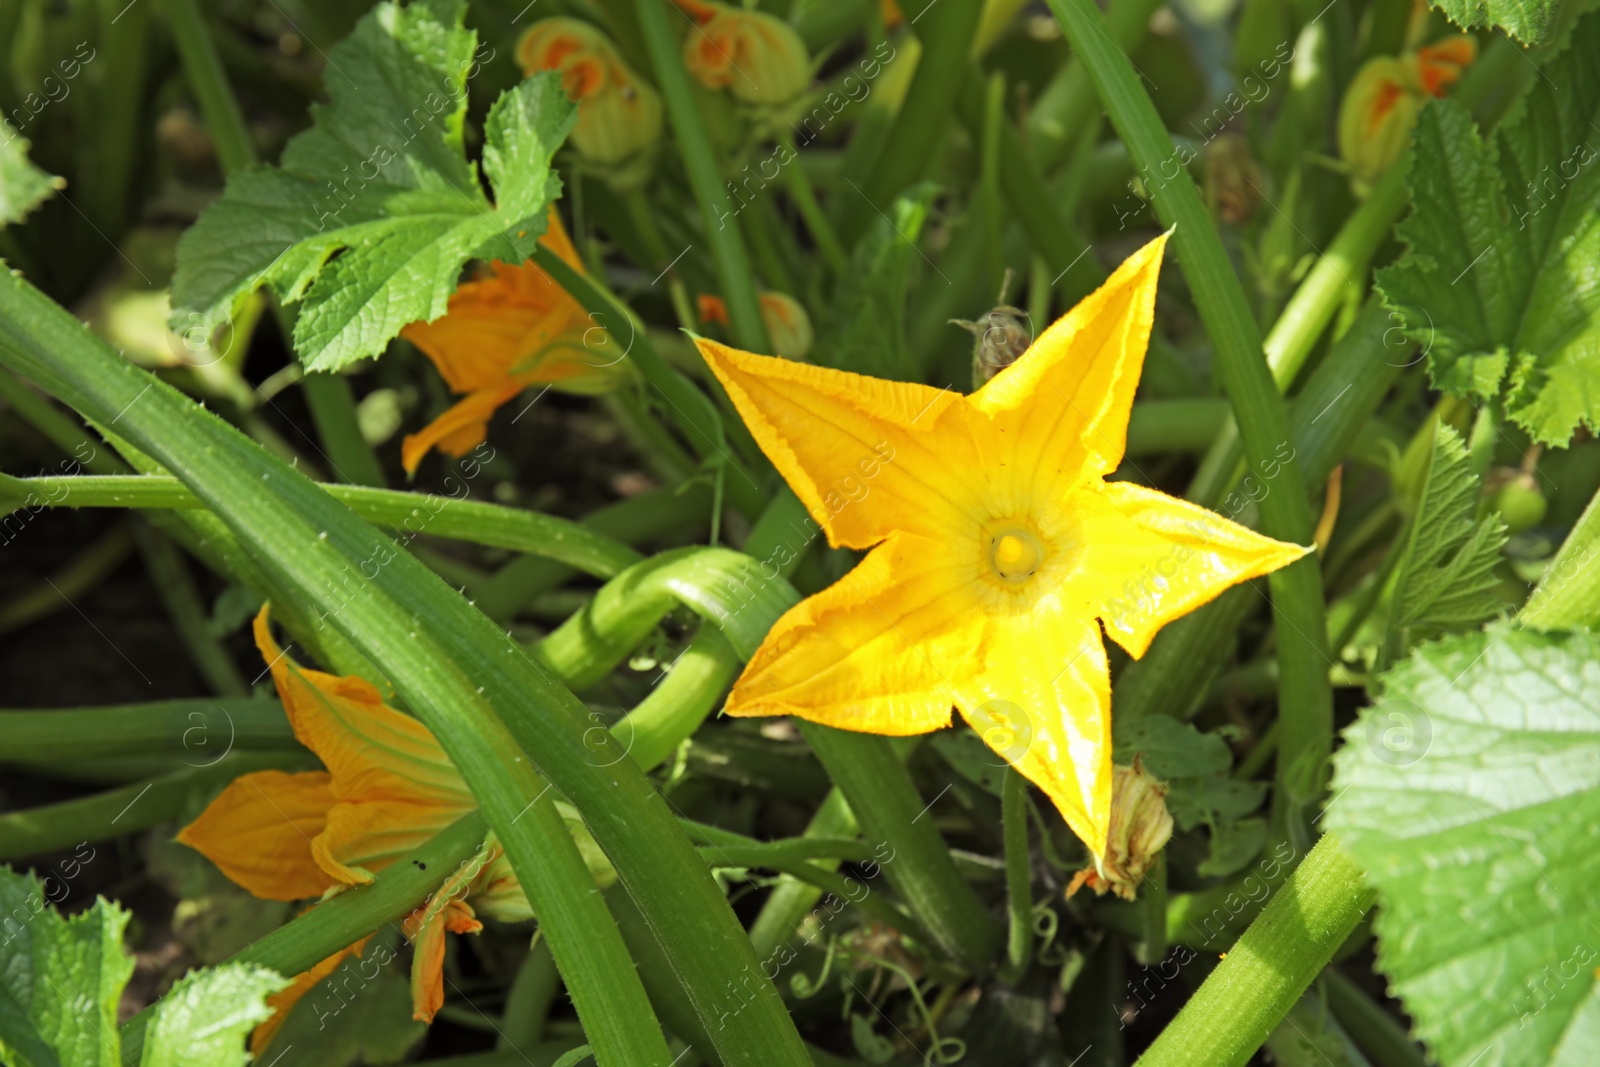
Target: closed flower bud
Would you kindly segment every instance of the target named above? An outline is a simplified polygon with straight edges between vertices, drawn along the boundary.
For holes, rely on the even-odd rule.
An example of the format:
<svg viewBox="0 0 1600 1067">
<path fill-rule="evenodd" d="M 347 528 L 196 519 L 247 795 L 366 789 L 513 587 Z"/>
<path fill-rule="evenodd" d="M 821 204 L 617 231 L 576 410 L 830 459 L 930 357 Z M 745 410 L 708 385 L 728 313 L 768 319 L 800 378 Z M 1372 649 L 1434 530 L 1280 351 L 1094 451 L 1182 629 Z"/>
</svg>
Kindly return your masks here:
<svg viewBox="0 0 1600 1067">
<path fill-rule="evenodd" d="M 764 325 L 773 346 L 774 353 L 789 359 L 803 361 L 811 349 L 814 337 L 808 314 L 800 303 L 788 295 L 771 291 L 758 294 L 758 302 Z M 728 325 L 729 319 L 725 303 L 718 295 L 702 294 L 697 298 L 697 312 L 701 321 Z"/>
<path fill-rule="evenodd" d="M 519 41 L 516 58 L 526 74 L 548 69 L 560 72 L 568 97 L 578 104 L 578 120 L 570 140 L 579 155 L 619 190 L 638 188 L 648 176 L 654 151 L 663 131 L 663 109 L 657 90 L 637 76 L 620 57 L 611 41 L 592 25 L 573 18 L 556 17 L 536 22 Z"/>
<path fill-rule="evenodd" d="M 1100 860 L 1076 874 L 1066 890 L 1069 897 L 1085 884 L 1100 896 L 1109 891 L 1126 900 L 1133 900 L 1148 868 L 1171 837 L 1174 823 L 1165 803 L 1167 787 L 1143 769 L 1139 758 L 1135 757 L 1132 766 L 1114 766 L 1110 822 L 1105 853 Z"/>
<path fill-rule="evenodd" d="M 1430 97 L 1442 97 L 1476 57 L 1477 43 L 1468 36 L 1448 38 L 1397 57 L 1379 56 L 1368 61 L 1353 79 L 1343 98 L 1339 118 L 1340 155 L 1350 165 L 1352 185 L 1358 195 L 1365 196 L 1405 150 L 1419 111 Z"/>
<path fill-rule="evenodd" d="M 684 38 L 684 63 L 691 76 L 710 89 L 727 89 L 737 101 L 762 109 L 780 109 L 796 100 L 811 82 L 811 59 L 802 38 L 789 24 L 769 14 L 724 7 L 720 5 L 680 0 L 679 6 L 700 24 Z"/>
</svg>

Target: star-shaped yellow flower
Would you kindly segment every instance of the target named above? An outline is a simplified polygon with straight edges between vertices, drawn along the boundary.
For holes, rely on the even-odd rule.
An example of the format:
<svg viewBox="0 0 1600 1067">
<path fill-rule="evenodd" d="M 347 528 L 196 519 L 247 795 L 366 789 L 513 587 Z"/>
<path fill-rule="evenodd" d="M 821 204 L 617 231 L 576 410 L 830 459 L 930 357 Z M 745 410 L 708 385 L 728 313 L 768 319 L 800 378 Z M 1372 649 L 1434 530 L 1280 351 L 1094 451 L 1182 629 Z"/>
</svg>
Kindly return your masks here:
<svg viewBox="0 0 1600 1067">
<path fill-rule="evenodd" d="M 1266 538 L 1195 505 L 1128 482 L 1106 480 L 1123 459 L 1127 426 L 1152 320 L 1165 236 L 1138 251 L 1099 289 L 1042 334 L 1016 362 L 971 396 L 745 353 L 704 339 L 696 344 L 761 446 L 835 545 L 872 550 L 843 580 L 789 610 L 773 628 L 732 690 L 726 712 L 742 716 L 791 714 L 829 726 L 888 735 L 919 734 L 948 726 L 953 706 L 1006 759 L 1052 798 L 1071 827 L 1099 857 L 1105 851 L 1111 801 L 1110 688 L 1101 628 L 1137 658 L 1163 624 L 1209 601 L 1230 585 L 1278 569 L 1309 550 Z"/>
</svg>

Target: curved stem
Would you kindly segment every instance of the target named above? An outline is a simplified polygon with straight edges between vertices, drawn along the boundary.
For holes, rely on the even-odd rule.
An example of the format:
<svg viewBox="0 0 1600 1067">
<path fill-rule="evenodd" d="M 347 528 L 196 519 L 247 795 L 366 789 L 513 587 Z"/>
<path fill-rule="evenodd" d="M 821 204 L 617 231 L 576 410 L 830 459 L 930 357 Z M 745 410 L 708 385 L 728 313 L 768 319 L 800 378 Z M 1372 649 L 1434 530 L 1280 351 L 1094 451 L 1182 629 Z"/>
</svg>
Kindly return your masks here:
<svg viewBox="0 0 1600 1067">
<path fill-rule="evenodd" d="M 1331 835 L 1323 837 L 1180 1012 L 1138 1061 L 1141 1067 L 1243 1067 L 1359 923 L 1374 900 L 1361 869 L 1348 858 Z"/>
</svg>

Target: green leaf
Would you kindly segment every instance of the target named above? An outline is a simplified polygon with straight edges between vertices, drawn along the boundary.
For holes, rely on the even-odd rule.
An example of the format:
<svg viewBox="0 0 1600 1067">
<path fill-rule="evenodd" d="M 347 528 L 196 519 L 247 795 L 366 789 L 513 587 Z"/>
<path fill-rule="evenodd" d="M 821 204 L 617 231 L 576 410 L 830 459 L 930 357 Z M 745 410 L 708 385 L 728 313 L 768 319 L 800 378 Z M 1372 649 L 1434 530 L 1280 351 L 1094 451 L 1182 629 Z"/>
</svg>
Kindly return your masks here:
<svg viewBox="0 0 1600 1067">
<path fill-rule="evenodd" d="M 32 164 L 27 157 L 28 141 L 19 137 L 9 125 L 0 119 L 0 227 L 20 221 L 44 200 L 65 184 L 61 178 L 49 175 Z"/>
<path fill-rule="evenodd" d="M 1537 441 L 1565 447 L 1581 425 L 1600 425 L 1600 186 L 1600 68 L 1591 60 L 1600 46 L 1600 16 L 1590 15 L 1575 28 L 1570 45 L 1533 84 L 1519 111 L 1503 122 L 1493 144 L 1482 139 L 1466 107 L 1447 99 L 1426 106 L 1417 125 L 1410 181 L 1413 211 L 1398 229 L 1410 250 L 1398 263 L 1378 273 L 1378 286 L 1410 336 L 1423 346 L 1434 385 L 1456 395 L 1503 400 L 1509 415 Z"/>
<path fill-rule="evenodd" d="M 1600 910 L 1600 716 L 1600 637 L 1590 634 L 1540 634 L 1497 623 L 1486 632 L 1455 636 L 1420 648 L 1383 677 L 1383 699 L 1348 732 L 1336 763 L 1335 796 L 1326 820 L 1379 891 L 1379 962 L 1440 1062 L 1449 1067 L 1591 1062 L 1600 1043 L 1600 1011 L 1595 1006 L 1595 966 L 1600 963 L 1600 935 L 1593 918 Z M 1391 743 L 1398 722 L 1410 737 L 1403 747 Z"/>
<path fill-rule="evenodd" d="M 125 1067 L 117 1021 L 119 999 L 134 969 L 134 960 L 123 951 L 122 938 L 131 914 L 101 897 L 86 911 L 64 920 L 48 902 L 46 891 L 53 883 L 0 868 L 0 1053 L 0 1061 L 11 1067 Z M 140 1065 L 149 1067 L 244 1067 L 246 1034 L 272 1014 L 264 998 L 290 984 L 275 972 L 256 965 L 235 964 L 193 972 L 178 983 L 156 1006 Z"/>
<path fill-rule="evenodd" d="M 100 898 L 88 911 L 63 920 L 47 902 L 46 887 L 30 874 L 20 875 L 0 867 L 0 994 L 0 1060 L 12 1067 L 113 1067 L 121 1056 L 117 1023 L 117 1001 L 134 968 L 134 960 L 123 952 L 122 935 L 130 916 L 125 910 Z"/>
<path fill-rule="evenodd" d="M 1144 768 L 1156 778 L 1166 780 L 1228 773 L 1232 763 L 1232 755 L 1225 741 L 1215 734 L 1203 734 L 1193 726 L 1166 715 L 1157 715 L 1135 720 L 1125 726 L 1117 724 L 1114 740 L 1114 761 L 1129 765 L 1137 754 L 1142 759 Z"/>
<path fill-rule="evenodd" d="M 907 348 L 905 325 L 906 296 L 912 268 L 922 258 L 917 243 L 937 189 L 925 182 L 894 201 L 888 216 L 876 216 L 865 237 L 857 243 L 847 271 L 837 281 L 829 321 L 831 325 L 815 348 L 815 360 L 837 368 L 898 381 L 921 381 L 921 368 Z"/>
<path fill-rule="evenodd" d="M 232 964 L 193 972 L 177 983 L 161 1000 L 148 1029 L 140 1067 L 242 1067 L 249 1062 L 244 1041 L 252 1029 L 274 1013 L 265 1003 L 266 997 L 288 986 L 290 981 L 270 969 L 246 964 Z"/>
<path fill-rule="evenodd" d="M 483 167 L 496 193 L 491 203 L 462 147 L 468 79 L 477 68 L 475 34 L 463 27 L 463 0 L 417 0 L 405 6 L 380 4 L 330 53 L 326 81 L 331 103 L 312 107 L 313 127 L 290 140 L 279 167 L 253 166 L 230 177 L 223 197 L 206 211 L 180 242 L 173 284 L 174 321 L 221 324 L 253 289 L 267 284 L 283 302 L 304 301 L 294 332 L 294 343 L 308 370 L 332 370 L 382 351 L 407 323 L 441 317 L 468 259 L 525 261 L 546 229 L 546 209 L 561 190 L 549 161 L 575 122 L 575 112 L 553 72 L 537 75 L 503 94 L 488 113 Z"/>
<path fill-rule="evenodd" d="M 1431 0 L 1433 6 L 1442 11 L 1454 23 L 1466 29 L 1492 25 L 1500 27 L 1525 44 L 1537 43 L 1549 30 L 1556 6 L 1556 0 Z"/>
<path fill-rule="evenodd" d="M 1498 582 L 1493 572 L 1507 538 L 1504 525 L 1494 512 L 1478 519 L 1479 479 L 1472 473 L 1467 452 L 1457 432 L 1442 423 L 1437 426 L 1419 504 L 1412 520 L 1406 550 L 1399 564 L 1389 628 L 1391 650 L 1399 651 L 1425 637 L 1474 627 L 1504 610 L 1507 603 L 1497 594 Z"/>
</svg>

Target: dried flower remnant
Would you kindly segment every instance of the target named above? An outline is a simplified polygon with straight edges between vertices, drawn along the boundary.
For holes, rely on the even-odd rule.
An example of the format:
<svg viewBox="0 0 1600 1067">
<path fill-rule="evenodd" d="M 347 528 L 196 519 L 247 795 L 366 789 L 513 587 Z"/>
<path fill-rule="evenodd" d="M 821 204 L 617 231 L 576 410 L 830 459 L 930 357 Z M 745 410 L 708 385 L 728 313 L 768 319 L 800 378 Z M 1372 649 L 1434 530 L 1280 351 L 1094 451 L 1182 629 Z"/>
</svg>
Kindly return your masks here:
<svg viewBox="0 0 1600 1067">
<path fill-rule="evenodd" d="M 1165 802 L 1167 787 L 1143 769 L 1141 759 L 1136 756 L 1131 766 L 1115 766 L 1108 843 L 1104 854 L 1074 876 L 1066 891 L 1068 898 L 1084 885 L 1103 896 L 1108 890 L 1125 900 L 1134 900 L 1147 871 L 1173 833 L 1173 821 Z"/>
</svg>

